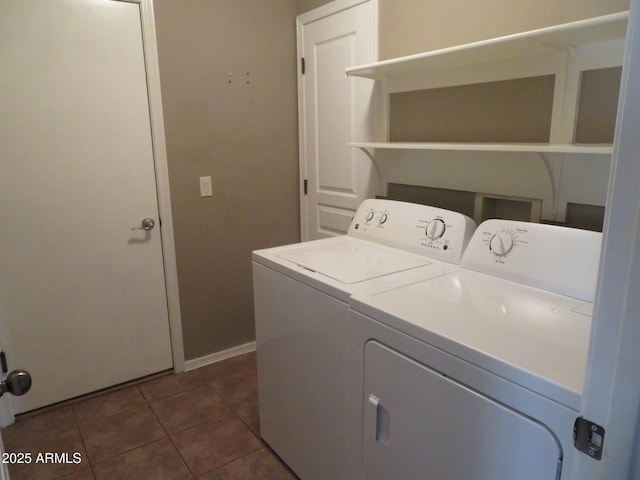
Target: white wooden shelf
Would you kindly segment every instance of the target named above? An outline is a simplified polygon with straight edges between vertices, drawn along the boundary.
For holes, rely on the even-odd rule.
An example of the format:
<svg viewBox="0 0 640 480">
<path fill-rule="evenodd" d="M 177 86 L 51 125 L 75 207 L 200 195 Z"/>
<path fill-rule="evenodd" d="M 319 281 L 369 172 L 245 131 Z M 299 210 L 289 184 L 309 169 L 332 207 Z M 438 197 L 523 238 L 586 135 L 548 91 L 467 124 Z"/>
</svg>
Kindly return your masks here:
<svg viewBox="0 0 640 480">
<path fill-rule="evenodd" d="M 613 148 L 611 144 L 555 144 L 533 143 L 504 143 L 500 144 L 492 143 L 447 143 L 431 142 L 427 143 L 411 142 L 353 142 L 347 143 L 347 147 L 371 150 L 379 149 L 400 150 L 467 151 L 508 152 L 557 153 L 581 154 L 612 155 Z"/>
<path fill-rule="evenodd" d="M 531 55 L 557 50 L 570 52 L 578 46 L 591 43 L 622 39 L 626 36 L 629 11 L 612 14 L 549 27 L 427 52 L 378 62 L 345 69 L 347 75 L 380 80 L 423 73 L 446 68 Z"/>
</svg>

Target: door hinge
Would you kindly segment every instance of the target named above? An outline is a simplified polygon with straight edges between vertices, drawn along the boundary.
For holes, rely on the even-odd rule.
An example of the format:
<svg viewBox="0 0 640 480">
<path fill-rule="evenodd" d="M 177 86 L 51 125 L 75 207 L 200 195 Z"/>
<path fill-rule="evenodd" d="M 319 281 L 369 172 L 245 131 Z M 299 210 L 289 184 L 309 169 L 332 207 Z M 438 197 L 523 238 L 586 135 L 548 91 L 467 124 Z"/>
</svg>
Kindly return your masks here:
<svg viewBox="0 0 640 480">
<path fill-rule="evenodd" d="M 8 367 L 7 362 L 6 355 L 4 351 L 0 351 L 0 367 L 2 371 L 3 374 L 6 374 L 8 371 Z"/>
<path fill-rule="evenodd" d="M 575 422 L 573 431 L 574 445 L 578 450 L 586 454 L 596 460 L 601 460 L 604 442 L 605 430 L 602 426 L 596 424 L 582 417 L 578 417 Z"/>
<path fill-rule="evenodd" d="M 303 57 L 301 57 L 301 74 L 304 75 L 306 70 L 305 58 Z"/>
<path fill-rule="evenodd" d="M 303 189 L 304 195 L 307 195 L 308 191 L 308 183 L 307 179 L 304 179 L 303 184 Z"/>
</svg>

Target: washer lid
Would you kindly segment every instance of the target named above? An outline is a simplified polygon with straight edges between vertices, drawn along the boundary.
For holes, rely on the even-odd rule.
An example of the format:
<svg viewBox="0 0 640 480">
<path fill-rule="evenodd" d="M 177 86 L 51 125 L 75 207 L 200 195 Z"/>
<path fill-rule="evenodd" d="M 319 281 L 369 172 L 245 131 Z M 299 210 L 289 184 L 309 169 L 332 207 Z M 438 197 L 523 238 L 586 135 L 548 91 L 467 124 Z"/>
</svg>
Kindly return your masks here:
<svg viewBox="0 0 640 480">
<path fill-rule="evenodd" d="M 390 247 L 344 236 L 341 241 L 319 243 L 298 249 L 281 253 L 278 257 L 291 262 L 303 268 L 323 275 L 346 284 L 352 284 L 415 268 L 425 266 L 431 263 L 428 259 Z"/>
</svg>

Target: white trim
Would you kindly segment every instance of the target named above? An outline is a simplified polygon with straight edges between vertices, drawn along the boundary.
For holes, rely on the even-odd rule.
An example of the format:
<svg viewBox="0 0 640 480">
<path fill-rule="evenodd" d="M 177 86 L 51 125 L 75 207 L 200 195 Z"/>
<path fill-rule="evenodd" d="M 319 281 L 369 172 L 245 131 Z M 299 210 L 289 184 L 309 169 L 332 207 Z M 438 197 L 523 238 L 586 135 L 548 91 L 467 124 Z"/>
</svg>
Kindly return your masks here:
<svg viewBox="0 0 640 480">
<path fill-rule="evenodd" d="M 384 80 L 387 88 L 387 93 L 391 93 L 474 84 L 546 75 L 564 76 L 567 62 L 566 55 L 560 52 L 548 52 L 541 54 L 528 55 L 521 57 L 500 59 L 487 62 L 453 66 L 449 68 L 414 73 L 404 76 L 393 76 Z"/>
<path fill-rule="evenodd" d="M 350 142 L 345 145 L 350 148 L 400 150 L 472 151 L 509 152 L 531 152 L 550 153 L 591 154 L 604 156 L 603 160 L 609 161 L 609 156 L 612 154 L 613 146 L 609 144 L 565 144 L 543 143 L 458 143 L 436 142 Z"/>
<path fill-rule="evenodd" d="M 604 452 L 602 461 L 596 461 L 583 454 L 576 453 L 571 479 L 589 480 L 602 479 L 631 479 L 634 459 L 637 467 L 639 461 L 637 428 L 640 415 L 640 376 L 637 371 L 640 360 L 640 299 L 637 292 L 640 287 L 640 217 L 640 193 L 638 189 L 640 141 L 637 130 L 640 118 L 640 1 L 632 0 L 630 17 L 623 68 L 604 230 L 603 245 L 593 321 L 590 353 L 580 414 L 605 427 Z"/>
<path fill-rule="evenodd" d="M 300 24 L 304 25 L 319 20 L 323 18 L 340 12 L 366 2 L 372 1 L 375 9 L 374 11 L 377 19 L 377 0 L 334 0 L 334 1 L 302 14 L 298 15 L 297 20 Z"/>
<path fill-rule="evenodd" d="M 304 23 L 302 23 L 300 15 L 296 18 L 297 58 L 297 81 L 298 103 L 298 136 L 299 158 L 299 191 L 300 213 L 300 238 L 303 242 L 308 239 L 307 218 L 307 203 L 303 185 L 307 175 L 305 150 L 306 142 L 304 124 L 305 115 L 304 100 L 305 97 L 303 76 L 301 70 L 301 60 L 304 54 Z"/>
<path fill-rule="evenodd" d="M 0 466 L 0 480 L 10 480 L 10 476 L 9 472 L 8 467 L 9 462 L 5 462 L 3 461 Z M 4 445 L 1 435 L 0 437 L 0 453 L 4 454 L 5 450 Z"/>
<path fill-rule="evenodd" d="M 386 78 L 406 75 L 456 66 L 502 59 L 526 56 L 553 51 L 566 51 L 571 52 L 580 45 L 588 43 L 601 42 L 624 37 L 629 12 L 625 11 L 578 21 L 465 44 L 458 45 L 352 67 L 346 69 L 347 75 L 380 80 Z"/>
<path fill-rule="evenodd" d="M 222 361 L 233 357 L 252 352 L 256 350 L 256 342 L 254 341 L 225 350 L 194 359 L 186 361 L 184 365 L 185 367 L 185 371 L 191 370 Z"/>
<path fill-rule="evenodd" d="M 162 222 L 161 233 L 167 301 L 174 371 L 179 372 L 184 371 L 185 365 L 181 315 L 180 309 L 178 283 L 169 182 L 169 178 L 164 128 L 156 36 L 153 6 L 153 0 L 140 0 L 144 52 L 146 66 L 152 137 L 154 155 L 159 212 Z"/>
</svg>

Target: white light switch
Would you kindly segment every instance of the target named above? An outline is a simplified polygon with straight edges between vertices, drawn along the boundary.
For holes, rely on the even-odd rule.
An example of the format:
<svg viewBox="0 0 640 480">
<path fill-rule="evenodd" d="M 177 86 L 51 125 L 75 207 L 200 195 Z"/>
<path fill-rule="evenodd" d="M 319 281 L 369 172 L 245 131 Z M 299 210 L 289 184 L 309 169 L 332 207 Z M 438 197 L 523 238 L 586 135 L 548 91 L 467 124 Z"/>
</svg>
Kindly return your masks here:
<svg viewBox="0 0 640 480">
<path fill-rule="evenodd" d="M 205 177 L 201 177 L 199 178 L 200 184 L 200 196 L 203 197 L 208 197 L 212 196 L 212 183 L 210 175 Z"/>
</svg>

